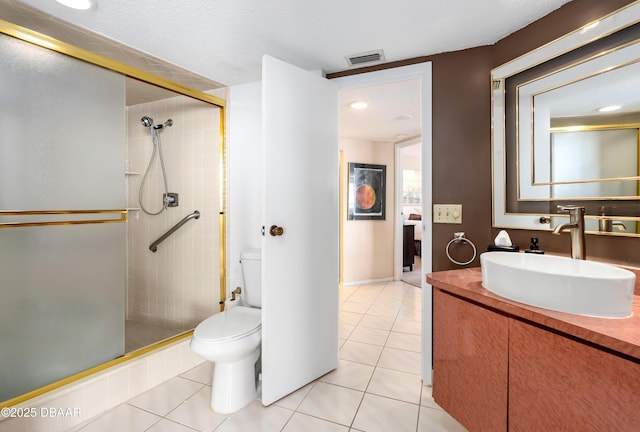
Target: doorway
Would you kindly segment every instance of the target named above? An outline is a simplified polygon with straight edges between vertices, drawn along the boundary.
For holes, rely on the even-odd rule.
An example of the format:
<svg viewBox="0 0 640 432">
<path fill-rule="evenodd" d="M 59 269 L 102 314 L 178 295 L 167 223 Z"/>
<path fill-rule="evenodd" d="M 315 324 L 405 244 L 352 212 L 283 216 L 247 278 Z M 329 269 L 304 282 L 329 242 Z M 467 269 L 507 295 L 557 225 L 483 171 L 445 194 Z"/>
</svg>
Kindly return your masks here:
<svg viewBox="0 0 640 432">
<path fill-rule="evenodd" d="M 395 242 L 401 242 L 402 256 L 400 279 L 405 282 L 415 286 L 421 289 L 423 276 L 422 267 L 422 242 L 423 226 L 422 221 L 423 217 L 422 200 L 422 143 L 420 138 L 396 143 L 396 208 L 400 208 L 403 228 L 403 234 L 401 239 L 397 238 Z"/>
<path fill-rule="evenodd" d="M 376 191 L 376 199 L 383 200 L 384 214 L 380 217 L 364 215 L 360 218 L 344 215 L 343 244 L 343 284 L 357 284 L 402 280 L 403 270 L 411 270 L 415 261 L 414 234 L 408 232 L 415 226 L 405 226 L 402 204 L 396 198 L 403 193 L 397 189 L 402 182 L 402 160 L 396 149 L 404 146 L 399 143 L 415 143 L 419 149 L 421 130 L 420 111 L 420 79 L 412 78 L 344 89 L 340 90 L 340 147 L 343 153 L 345 177 L 351 174 L 350 164 L 375 166 L 386 171 L 384 189 Z M 351 208 L 355 197 L 350 183 L 346 182 L 344 187 L 348 192 L 343 200 L 343 208 Z M 421 203 L 417 202 L 412 191 L 412 199 L 415 209 L 410 212 L 418 216 L 422 214 Z M 403 242 L 403 232 L 411 234 L 406 244 L 411 250 L 407 257 Z M 421 161 L 418 157 L 415 161 L 417 172 L 421 172 Z M 421 238 L 421 227 L 418 226 L 417 238 Z M 419 180 L 414 189 L 421 190 L 421 185 Z M 401 250 L 403 254 L 397 255 L 396 250 Z M 400 235 L 396 232 L 400 225 Z"/>
<path fill-rule="evenodd" d="M 335 79 L 340 87 L 341 102 L 345 102 L 344 94 L 346 90 L 378 86 L 382 89 L 388 89 L 388 84 L 414 80 L 417 84 L 414 94 L 418 102 L 418 111 L 416 115 L 420 125 L 419 136 L 392 137 L 389 151 L 391 156 L 387 165 L 387 178 L 396 183 L 395 142 L 419 138 L 422 155 L 420 159 L 422 173 L 430 173 L 432 164 L 431 148 L 432 125 L 431 92 L 431 62 L 349 76 Z M 421 175 L 421 202 L 422 218 L 421 247 L 422 329 L 422 376 L 424 384 L 431 385 L 432 355 L 432 309 L 431 288 L 424 279 L 424 274 L 431 271 L 432 250 L 431 231 L 432 217 L 431 213 L 432 199 L 431 175 Z M 381 254 L 393 254 L 387 261 L 392 267 L 381 280 L 401 280 L 402 253 L 401 242 L 403 226 L 401 206 L 395 205 L 396 199 L 390 199 L 392 206 L 388 207 L 386 224 L 390 224 L 393 240 L 383 246 L 372 242 L 369 247 L 364 249 L 368 255 L 357 257 L 359 262 L 366 261 L 368 256 L 377 257 Z M 349 259 L 356 259 L 348 256 L 347 245 L 357 245 L 361 242 L 376 237 L 375 223 L 382 225 L 382 221 L 347 221 L 345 213 L 340 216 L 343 247 L 341 251 L 341 263 L 345 271 L 343 283 L 349 284 L 351 276 L 355 283 L 366 283 L 372 280 L 353 278 L 347 271 L 345 263 L 350 263 Z M 361 234 L 353 239 L 349 237 L 349 224 L 369 233 L 368 239 Z M 344 134 L 342 115 L 344 108 L 341 104 L 341 141 L 352 139 Z M 343 155 L 343 167 L 347 166 L 349 162 L 360 162 L 355 160 L 350 160 L 350 155 L 344 150 Z M 393 119 L 398 123 L 408 119 L 400 114 Z M 374 150 L 379 147 L 377 141 L 369 150 L 371 155 L 375 154 Z M 392 188 L 387 193 L 393 198 L 398 193 Z M 368 228 L 364 228 L 363 222 L 369 222 Z M 371 279 L 375 280 L 378 275 L 373 273 Z M 372 111 L 381 107 L 371 106 Z M 368 126 L 361 126 L 365 131 Z"/>
</svg>

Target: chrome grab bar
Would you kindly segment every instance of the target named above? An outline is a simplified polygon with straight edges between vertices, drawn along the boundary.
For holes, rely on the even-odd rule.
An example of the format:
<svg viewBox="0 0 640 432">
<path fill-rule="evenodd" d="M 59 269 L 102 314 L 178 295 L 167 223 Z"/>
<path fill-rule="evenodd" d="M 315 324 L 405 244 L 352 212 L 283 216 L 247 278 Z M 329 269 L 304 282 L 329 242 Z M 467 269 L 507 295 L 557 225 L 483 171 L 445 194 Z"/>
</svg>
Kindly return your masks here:
<svg viewBox="0 0 640 432">
<path fill-rule="evenodd" d="M 194 212 L 188 215 L 172 227 L 164 234 L 156 240 L 149 246 L 149 250 L 153 252 L 157 252 L 157 246 L 177 230 L 188 221 L 193 218 L 198 219 L 200 216 L 200 212 L 196 209 Z"/>
</svg>

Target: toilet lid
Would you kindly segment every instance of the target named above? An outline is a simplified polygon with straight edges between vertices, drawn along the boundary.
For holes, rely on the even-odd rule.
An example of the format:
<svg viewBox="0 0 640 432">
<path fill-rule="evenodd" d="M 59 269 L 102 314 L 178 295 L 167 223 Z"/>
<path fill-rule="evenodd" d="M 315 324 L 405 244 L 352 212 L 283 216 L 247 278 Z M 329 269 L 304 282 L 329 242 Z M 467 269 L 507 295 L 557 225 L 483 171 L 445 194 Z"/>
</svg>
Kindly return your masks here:
<svg viewBox="0 0 640 432">
<path fill-rule="evenodd" d="M 256 331 L 260 329 L 261 325 L 261 309 L 239 306 L 227 311 L 216 314 L 208 318 L 199 324 L 194 331 L 194 336 L 198 338 L 211 341 L 237 338 Z"/>
</svg>

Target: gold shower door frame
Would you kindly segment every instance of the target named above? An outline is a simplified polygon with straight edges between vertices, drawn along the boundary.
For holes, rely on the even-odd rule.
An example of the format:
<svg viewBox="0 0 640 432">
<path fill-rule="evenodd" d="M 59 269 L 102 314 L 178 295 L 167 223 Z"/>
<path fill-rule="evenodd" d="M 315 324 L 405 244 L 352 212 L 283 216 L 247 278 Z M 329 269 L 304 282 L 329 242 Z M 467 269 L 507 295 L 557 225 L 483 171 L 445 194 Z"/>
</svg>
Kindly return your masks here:
<svg viewBox="0 0 640 432">
<path fill-rule="evenodd" d="M 131 78 L 205 102 L 220 109 L 220 164 L 219 168 L 220 184 L 220 212 L 219 216 L 220 240 L 220 310 L 222 310 L 226 296 L 226 231 L 227 169 L 225 132 L 226 116 L 226 101 L 220 98 L 166 79 L 92 52 L 55 39 L 45 35 L 0 19 L 0 33 L 110 70 Z M 125 209 L 106 210 L 36 210 L 22 211 L 18 210 L 0 211 L 0 229 L 36 226 L 71 225 L 110 223 L 127 223 L 129 212 Z M 156 343 L 102 364 L 5 401 L 0 401 L 0 408 L 12 406 L 122 363 L 191 336 L 194 330 L 189 330 L 163 341 Z M 71 218 L 67 220 L 24 222 L 2 222 L 1 217 L 12 216 L 87 215 L 89 214 L 120 214 L 120 218 L 81 219 L 75 220 Z"/>
</svg>

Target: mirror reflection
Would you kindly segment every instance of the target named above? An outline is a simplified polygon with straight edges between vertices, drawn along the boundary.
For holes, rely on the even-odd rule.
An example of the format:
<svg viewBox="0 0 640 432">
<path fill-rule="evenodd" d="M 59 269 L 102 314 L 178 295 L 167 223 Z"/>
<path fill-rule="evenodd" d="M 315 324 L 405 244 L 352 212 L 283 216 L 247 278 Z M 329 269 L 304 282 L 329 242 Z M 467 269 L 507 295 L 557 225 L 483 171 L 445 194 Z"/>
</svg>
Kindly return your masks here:
<svg viewBox="0 0 640 432">
<path fill-rule="evenodd" d="M 538 77 L 516 87 L 520 121 L 518 139 L 519 159 L 520 199 L 586 198 L 621 199 L 637 199 L 637 130 L 627 121 L 640 118 L 640 53 L 640 43 L 627 45 L 584 62 L 579 62 L 555 72 Z"/>
<path fill-rule="evenodd" d="M 557 205 L 578 205 L 586 208 L 587 230 L 601 234 L 638 235 L 637 221 L 640 216 L 640 166 L 639 162 L 640 90 L 640 4 L 633 4 L 599 20 L 598 25 L 586 26 L 492 70 L 493 194 L 494 227 L 520 228 L 548 230 L 553 228 L 557 218 Z"/>
<path fill-rule="evenodd" d="M 550 198 L 600 198 L 617 197 L 623 199 L 636 199 L 638 192 L 638 128 L 623 128 L 599 129 L 594 127 L 577 130 L 573 127 L 551 128 L 550 139 Z"/>
</svg>

